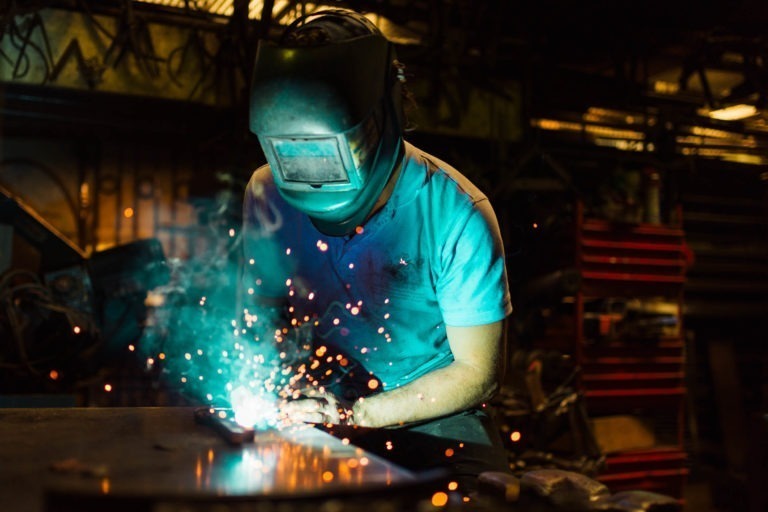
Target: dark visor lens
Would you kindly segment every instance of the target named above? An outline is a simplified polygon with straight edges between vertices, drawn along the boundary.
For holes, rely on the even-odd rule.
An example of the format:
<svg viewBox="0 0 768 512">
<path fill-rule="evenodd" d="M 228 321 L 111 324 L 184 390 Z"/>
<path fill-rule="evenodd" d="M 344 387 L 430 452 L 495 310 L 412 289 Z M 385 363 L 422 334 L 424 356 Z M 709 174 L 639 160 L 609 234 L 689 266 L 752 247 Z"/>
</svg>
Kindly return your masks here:
<svg viewBox="0 0 768 512">
<path fill-rule="evenodd" d="M 272 146 L 279 164 L 282 176 L 285 181 L 315 184 L 348 182 L 348 177 L 340 153 L 337 138 L 291 139 L 271 139 Z"/>
</svg>

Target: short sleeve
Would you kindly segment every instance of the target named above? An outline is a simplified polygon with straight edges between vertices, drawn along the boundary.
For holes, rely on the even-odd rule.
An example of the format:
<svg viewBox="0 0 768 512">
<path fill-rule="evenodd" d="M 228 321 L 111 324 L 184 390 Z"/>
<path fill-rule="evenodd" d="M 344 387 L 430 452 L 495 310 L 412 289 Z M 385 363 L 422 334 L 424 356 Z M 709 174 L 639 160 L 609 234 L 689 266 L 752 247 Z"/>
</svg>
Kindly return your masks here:
<svg viewBox="0 0 768 512">
<path fill-rule="evenodd" d="M 504 319 L 512 310 L 505 265 L 503 245 L 495 214 L 487 198 L 483 197 L 475 202 L 457 218 L 449 230 L 441 249 L 441 268 L 436 285 L 438 299 L 445 323 L 452 326 L 467 326 L 487 324 Z"/>
</svg>

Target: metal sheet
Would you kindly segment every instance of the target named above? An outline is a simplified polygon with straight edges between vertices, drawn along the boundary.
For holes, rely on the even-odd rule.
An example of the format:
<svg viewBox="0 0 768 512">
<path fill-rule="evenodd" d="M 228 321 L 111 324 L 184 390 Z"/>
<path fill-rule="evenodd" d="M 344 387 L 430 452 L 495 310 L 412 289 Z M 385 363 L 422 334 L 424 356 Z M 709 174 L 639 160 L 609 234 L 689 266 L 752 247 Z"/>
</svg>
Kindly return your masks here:
<svg viewBox="0 0 768 512">
<path fill-rule="evenodd" d="M 0 496 L 9 511 L 43 511 L 44 496 L 77 496 L 82 498 L 149 499 L 189 499 L 194 500 L 267 498 L 271 500 L 306 498 L 379 491 L 394 492 L 399 488 L 415 487 L 419 480 L 411 473 L 315 428 L 257 432 L 253 443 L 232 447 L 211 429 L 194 423 L 194 408 L 122 408 L 0 409 Z"/>
</svg>

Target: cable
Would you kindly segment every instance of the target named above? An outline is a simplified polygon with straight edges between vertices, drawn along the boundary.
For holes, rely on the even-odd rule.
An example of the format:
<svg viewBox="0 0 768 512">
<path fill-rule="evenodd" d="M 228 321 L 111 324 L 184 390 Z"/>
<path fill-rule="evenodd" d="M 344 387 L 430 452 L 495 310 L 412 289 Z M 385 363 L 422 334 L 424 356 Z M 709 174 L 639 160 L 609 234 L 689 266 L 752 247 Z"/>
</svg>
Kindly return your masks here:
<svg viewBox="0 0 768 512">
<path fill-rule="evenodd" d="M 83 0 L 79 0 L 78 2 L 82 7 L 89 19 L 97 29 L 105 35 L 113 42 L 116 36 L 109 31 L 98 21 L 96 17 L 90 9 L 87 1 Z"/>
<path fill-rule="evenodd" d="M 0 275 L 0 332 L 7 331 L 10 335 L 8 344 L 0 344 L 0 368 L 11 369 L 34 379 L 44 378 L 48 368 L 44 367 L 58 361 L 62 364 L 70 363 L 92 353 L 100 342 L 95 326 L 86 314 L 58 302 L 49 288 L 43 284 L 35 273 L 22 269 L 12 269 Z M 79 343 L 62 345 L 61 341 L 72 341 L 75 335 Z M 61 317 L 65 320 L 65 324 L 60 322 Z"/>
</svg>

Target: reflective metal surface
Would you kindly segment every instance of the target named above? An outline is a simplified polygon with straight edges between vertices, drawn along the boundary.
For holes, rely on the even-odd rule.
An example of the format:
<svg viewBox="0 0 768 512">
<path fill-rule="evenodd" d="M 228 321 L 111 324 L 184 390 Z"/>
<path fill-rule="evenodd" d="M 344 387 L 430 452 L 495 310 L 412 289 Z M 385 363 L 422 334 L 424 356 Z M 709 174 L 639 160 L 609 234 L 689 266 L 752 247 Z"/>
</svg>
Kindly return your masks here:
<svg viewBox="0 0 768 512">
<path fill-rule="evenodd" d="M 0 409 L 0 494 L 8 511 L 44 510 L 44 498 L 49 491 L 56 495 L 114 497 L 131 499 L 156 497 L 194 499 L 266 497 L 270 499 L 284 499 L 398 489 L 398 485 L 408 486 L 417 481 L 413 474 L 317 429 L 306 427 L 281 431 L 257 432 L 254 442 L 238 446 L 229 445 L 211 429 L 194 423 L 192 408 L 75 408 L 71 409 Z"/>
</svg>

